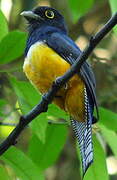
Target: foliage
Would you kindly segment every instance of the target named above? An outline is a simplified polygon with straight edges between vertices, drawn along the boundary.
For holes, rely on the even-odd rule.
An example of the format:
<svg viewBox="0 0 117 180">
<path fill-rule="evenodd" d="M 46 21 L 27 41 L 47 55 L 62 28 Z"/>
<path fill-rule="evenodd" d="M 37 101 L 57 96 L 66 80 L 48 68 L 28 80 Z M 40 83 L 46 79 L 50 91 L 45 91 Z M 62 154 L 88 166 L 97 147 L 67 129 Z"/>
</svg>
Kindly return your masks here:
<svg viewBox="0 0 117 180">
<path fill-rule="evenodd" d="M 0 42 L 2 40 L 5 35 L 7 35 L 8 32 L 8 28 L 6 19 L 3 14 L 1 10 L 0 12 Z"/>
<path fill-rule="evenodd" d="M 101 174 L 101 178 L 105 180 L 108 180 L 109 178 L 107 171 L 106 162 L 106 156 L 104 152 L 104 150 L 96 136 L 94 134 L 93 138 L 94 148 L 94 162 L 86 175 L 87 176 L 83 179 L 86 180 L 90 180 L 95 178 L 96 180 L 100 180 L 100 172 Z"/>
<path fill-rule="evenodd" d="M 115 0 L 109 0 L 111 9 L 112 10 L 112 14 L 116 13 L 117 9 L 117 1 Z M 117 27 L 115 27 L 114 30 L 117 35 Z"/>
<path fill-rule="evenodd" d="M 37 179 L 42 180 L 44 179 L 38 167 L 34 164 L 32 160 L 27 157 L 24 153 L 14 147 L 10 148 L 1 158 L 1 159 L 12 167 L 15 171 L 15 172 L 19 178 L 20 177 L 23 180 L 30 180 L 28 179 L 32 180 Z"/>
<path fill-rule="evenodd" d="M 16 31 L 11 31 L 13 32 L 9 32 L 1 41 L 0 46 L 0 64 L 5 64 L 10 62 L 14 60 L 22 55 L 24 50 L 26 39 L 26 34 L 22 32 Z M 7 47 L 6 45 L 7 43 Z"/>
<path fill-rule="evenodd" d="M 24 153 L 21 149 L 14 147 L 10 148 L 4 155 L 0 157 L 0 160 L 6 164 L 1 163 L 0 168 L 0 180 L 11 180 L 11 175 L 8 169 L 13 169 L 13 178 L 14 180 L 16 175 L 20 180 L 44 180 L 44 174 L 45 170 L 55 164 L 61 153 L 66 141 L 68 134 L 68 130 L 67 126 L 63 125 L 48 125 L 48 120 L 54 120 L 63 119 L 67 120 L 69 119 L 68 115 L 52 104 L 49 108 L 48 112 L 42 114 L 30 123 L 30 127 L 29 128 L 32 134 L 28 144 L 28 150 Z M 15 75 L 15 73 L 6 73 L 7 80 L 7 84 L 2 93 L 5 92 L 8 96 L 3 95 L 3 97 L 0 96 L 0 114 L 5 120 L 9 121 L 13 118 L 17 119 L 21 114 L 25 114 L 28 112 L 40 101 L 41 97 L 29 82 L 22 80 Z M 0 64 L 2 68 L 0 75 L 2 77 L 3 73 L 1 72 L 3 71 L 7 72 L 7 68 L 9 64 L 11 69 L 14 64 L 19 60 L 16 60 L 23 55 L 27 36 L 26 34 L 18 30 L 8 32 L 8 27 L 6 19 L 0 10 Z M 117 144 L 116 146 L 117 136 L 116 132 L 117 130 L 117 114 L 105 108 L 100 107 L 100 121 L 96 124 L 99 130 L 99 134 L 104 138 L 108 146 L 112 151 L 113 155 L 117 157 Z M 100 179 L 100 175 L 103 180 L 108 180 L 109 178 L 107 170 L 106 161 L 106 154 L 101 143 L 99 138 L 94 133 L 93 137 L 94 147 L 94 153 L 95 157 L 94 163 L 87 173 L 85 179 L 86 180 L 96 179 Z M 78 18 L 82 16 L 90 10 L 90 8 L 94 6 L 94 0 L 80 1 L 82 0 L 69 0 L 69 7 L 72 14 L 73 22 L 76 22 Z M 8 107 L 10 107 L 10 111 L 12 111 L 12 107 L 19 108 L 21 110 L 7 117 L 6 112 Z M 116 11 L 117 4 L 116 0 L 110 0 L 110 6 L 113 13 Z M 13 104 L 10 102 L 13 98 Z M 11 100 L 9 96 L 10 96 L 11 94 Z"/>
<path fill-rule="evenodd" d="M 79 17 L 83 16 L 83 14 L 84 14 L 93 6 L 94 0 L 87 0 L 87 4 L 85 1 L 79 0 L 73 0 L 75 1 L 69 0 L 69 5 L 71 9 L 74 22 L 75 21 L 77 21 Z"/>
</svg>

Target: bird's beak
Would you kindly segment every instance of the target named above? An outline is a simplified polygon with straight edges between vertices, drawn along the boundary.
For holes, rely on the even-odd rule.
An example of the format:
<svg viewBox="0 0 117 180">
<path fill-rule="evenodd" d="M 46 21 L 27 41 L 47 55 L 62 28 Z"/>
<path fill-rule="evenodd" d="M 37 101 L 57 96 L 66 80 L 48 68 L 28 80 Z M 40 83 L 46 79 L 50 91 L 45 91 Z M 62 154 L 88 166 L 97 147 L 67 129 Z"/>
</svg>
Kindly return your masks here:
<svg viewBox="0 0 117 180">
<path fill-rule="evenodd" d="M 23 11 L 20 15 L 26 18 L 27 20 L 31 19 L 35 19 L 36 20 L 41 19 L 41 17 L 33 12 L 34 11 Z"/>
</svg>

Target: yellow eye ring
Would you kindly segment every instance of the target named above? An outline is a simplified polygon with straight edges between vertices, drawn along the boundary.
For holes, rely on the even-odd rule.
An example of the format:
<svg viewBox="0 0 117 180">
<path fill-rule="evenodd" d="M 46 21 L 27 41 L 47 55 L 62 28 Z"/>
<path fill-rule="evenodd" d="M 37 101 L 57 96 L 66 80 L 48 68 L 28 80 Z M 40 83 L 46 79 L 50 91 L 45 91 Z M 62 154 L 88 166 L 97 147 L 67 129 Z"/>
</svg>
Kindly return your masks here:
<svg viewBox="0 0 117 180">
<path fill-rule="evenodd" d="M 45 16 L 48 18 L 53 19 L 54 17 L 54 12 L 50 10 L 46 10 L 45 12 Z"/>
</svg>

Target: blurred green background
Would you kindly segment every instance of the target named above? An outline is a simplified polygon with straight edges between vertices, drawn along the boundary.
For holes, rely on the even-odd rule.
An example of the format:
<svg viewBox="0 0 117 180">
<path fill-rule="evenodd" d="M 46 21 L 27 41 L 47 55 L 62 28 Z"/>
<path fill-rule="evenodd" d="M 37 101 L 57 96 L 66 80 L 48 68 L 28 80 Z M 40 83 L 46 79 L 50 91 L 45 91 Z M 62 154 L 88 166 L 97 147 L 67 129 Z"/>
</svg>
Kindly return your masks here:
<svg viewBox="0 0 117 180">
<path fill-rule="evenodd" d="M 0 143 L 4 140 L 13 129 L 17 123 L 20 115 L 29 112 L 39 101 L 41 97 L 27 80 L 22 70 L 24 59 L 23 55 L 27 36 L 26 27 L 26 21 L 19 14 L 24 10 L 28 10 L 38 5 L 45 5 L 54 7 L 59 10 L 63 14 L 68 25 L 70 37 L 75 40 L 77 44 L 82 50 L 86 47 L 91 36 L 97 32 L 117 10 L 117 0 L 89 0 L 85 1 L 79 0 L 19 0 L 0 0 L 0 121 L 6 125 L 0 125 Z M 65 125 L 48 125 L 47 121 L 62 119 L 69 120 L 68 115 L 63 112 L 54 105 L 50 105 L 48 112 L 43 114 L 38 117 L 23 131 L 18 140 L 17 146 L 11 148 L 0 157 L 0 180 L 57 180 L 81 180 L 79 153 L 75 142 L 74 135 L 71 129 Z M 117 97 L 117 29 L 115 27 L 114 30 L 108 34 L 96 48 L 90 57 L 90 62 L 95 73 L 97 84 L 97 95 L 100 108 L 100 120 L 94 127 L 93 133 L 94 153 L 94 163 L 89 169 L 84 179 L 85 180 L 116 180 L 117 178 Z M 12 125 L 7 126 L 7 123 Z"/>
</svg>

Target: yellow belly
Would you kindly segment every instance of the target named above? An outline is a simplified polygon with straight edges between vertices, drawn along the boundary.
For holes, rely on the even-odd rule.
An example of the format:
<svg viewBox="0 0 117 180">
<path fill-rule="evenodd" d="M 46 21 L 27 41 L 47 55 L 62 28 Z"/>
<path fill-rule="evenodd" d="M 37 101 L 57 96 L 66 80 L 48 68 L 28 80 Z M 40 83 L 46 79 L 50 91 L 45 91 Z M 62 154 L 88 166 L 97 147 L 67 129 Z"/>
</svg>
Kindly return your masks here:
<svg viewBox="0 0 117 180">
<path fill-rule="evenodd" d="M 51 88 L 53 81 L 58 77 L 63 75 L 70 67 L 70 65 L 54 51 L 46 45 L 42 43 L 37 43 L 30 48 L 24 63 L 23 69 L 27 77 L 36 88 L 36 89 L 42 93 L 42 94 L 47 92 L 49 88 Z M 80 77 L 78 75 L 74 75 L 69 81 L 67 84 L 66 89 L 65 87 L 61 88 L 61 89 L 57 94 L 58 97 L 54 98 L 54 103 L 56 104 L 62 109 L 67 112 L 75 119 L 79 121 L 84 121 L 85 114 L 84 101 L 84 84 Z"/>
</svg>

